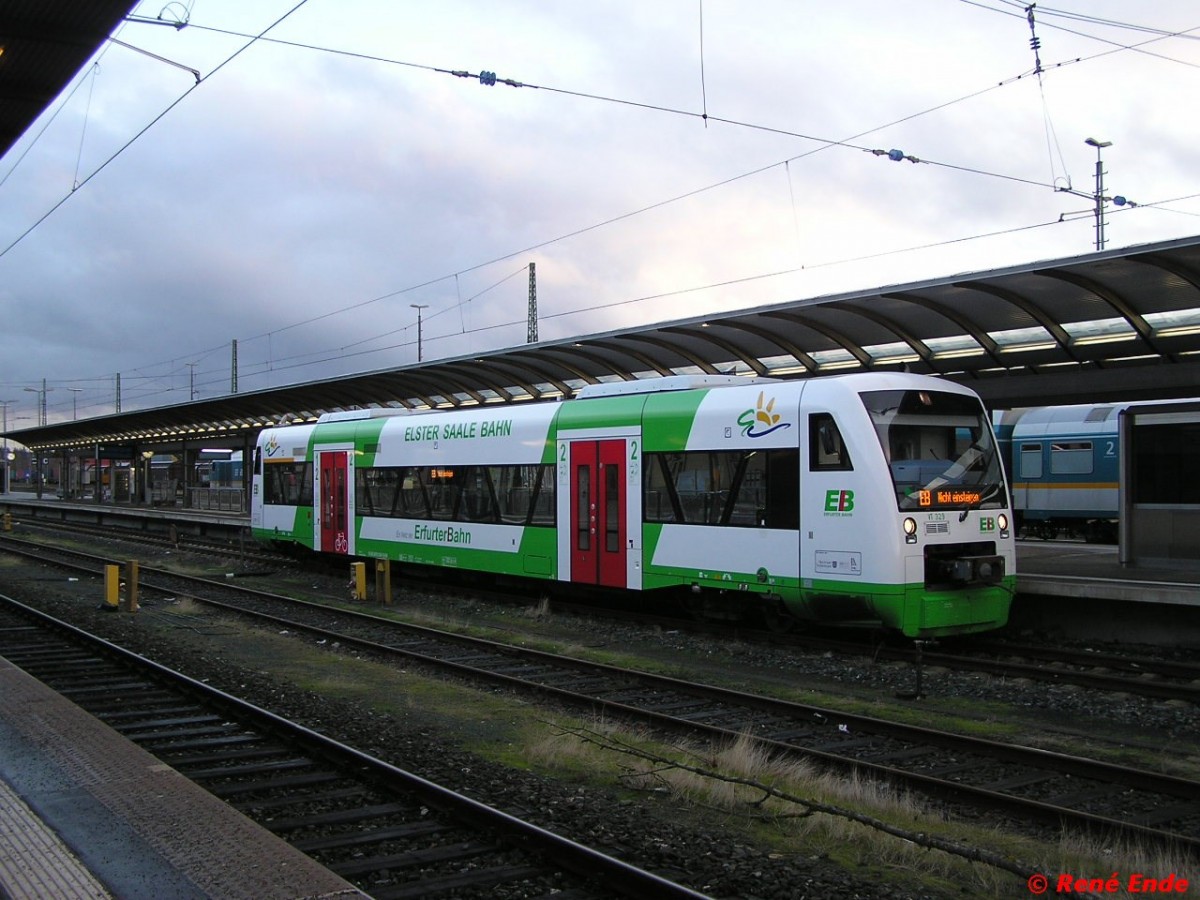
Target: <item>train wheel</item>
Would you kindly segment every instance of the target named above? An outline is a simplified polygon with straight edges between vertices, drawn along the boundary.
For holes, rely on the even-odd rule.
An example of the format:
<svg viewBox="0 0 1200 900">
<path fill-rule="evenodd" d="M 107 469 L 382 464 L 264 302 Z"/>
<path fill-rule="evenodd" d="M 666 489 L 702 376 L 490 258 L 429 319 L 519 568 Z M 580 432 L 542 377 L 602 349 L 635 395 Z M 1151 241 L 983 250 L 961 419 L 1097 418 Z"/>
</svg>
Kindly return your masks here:
<svg viewBox="0 0 1200 900">
<path fill-rule="evenodd" d="M 761 609 L 764 625 L 770 632 L 781 634 L 787 634 L 796 630 L 800 622 L 781 604 L 765 604 Z"/>
<path fill-rule="evenodd" d="M 1056 539 L 1058 535 L 1058 528 L 1049 522 L 1040 522 L 1030 526 L 1035 536 L 1045 541 L 1051 541 Z"/>
</svg>

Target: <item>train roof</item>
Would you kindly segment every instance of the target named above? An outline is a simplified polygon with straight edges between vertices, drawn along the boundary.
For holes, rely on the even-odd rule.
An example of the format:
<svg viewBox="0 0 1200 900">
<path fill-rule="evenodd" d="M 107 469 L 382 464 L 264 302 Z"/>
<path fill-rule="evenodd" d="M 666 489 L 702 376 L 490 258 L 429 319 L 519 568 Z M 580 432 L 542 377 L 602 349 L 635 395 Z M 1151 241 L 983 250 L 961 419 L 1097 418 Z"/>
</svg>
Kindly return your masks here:
<svg viewBox="0 0 1200 900">
<path fill-rule="evenodd" d="M 1035 431 L 1041 434 L 1051 434 L 1069 429 L 1074 433 L 1116 433 L 1119 426 L 1119 416 L 1124 410 L 1135 406 L 1139 408 L 1159 406 L 1178 405 L 1179 400 L 1161 400 L 1136 403 L 1116 402 L 1025 408 L 1006 412 L 1000 419 L 1000 425 L 1012 427 L 1015 437 L 1032 435 Z"/>
</svg>

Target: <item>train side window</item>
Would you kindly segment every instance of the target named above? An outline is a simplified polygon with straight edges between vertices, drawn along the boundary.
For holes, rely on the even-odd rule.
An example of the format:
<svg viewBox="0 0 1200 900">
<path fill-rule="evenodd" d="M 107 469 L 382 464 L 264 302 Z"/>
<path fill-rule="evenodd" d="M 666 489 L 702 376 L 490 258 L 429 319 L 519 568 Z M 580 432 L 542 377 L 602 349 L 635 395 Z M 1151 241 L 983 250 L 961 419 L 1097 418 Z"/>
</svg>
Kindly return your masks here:
<svg viewBox="0 0 1200 900">
<path fill-rule="evenodd" d="M 422 469 L 424 487 L 429 503 L 430 517 L 435 520 L 455 520 L 462 486 L 461 481 L 457 478 L 455 469 L 444 467 L 435 466 Z"/>
<path fill-rule="evenodd" d="M 800 480 L 799 450 L 781 449 L 767 452 L 767 484 L 768 496 L 762 524 L 769 528 L 794 530 L 799 527 Z M 845 468 L 849 468 L 849 459 L 847 455 Z"/>
<path fill-rule="evenodd" d="M 1051 443 L 1050 466 L 1050 474 L 1089 474 L 1093 472 L 1093 445 L 1091 441 L 1079 441 L 1077 442 L 1055 442 Z"/>
<path fill-rule="evenodd" d="M 1023 478 L 1040 478 L 1043 474 L 1043 462 L 1042 445 L 1038 443 L 1027 443 L 1021 445 L 1019 459 L 1019 476 Z"/>
<path fill-rule="evenodd" d="M 557 508 L 556 503 L 555 470 L 553 464 L 545 464 L 537 467 L 534 496 L 529 519 L 530 524 L 554 526 L 556 523 Z"/>
<path fill-rule="evenodd" d="M 681 468 L 683 461 L 683 453 L 647 453 L 643 469 L 643 520 L 649 522 L 669 523 L 683 521 L 678 498 L 675 492 L 674 475 Z"/>
<path fill-rule="evenodd" d="M 390 467 L 370 468 L 358 467 L 356 471 L 356 515 L 392 517 L 396 515 L 401 478 L 399 469 Z"/>
<path fill-rule="evenodd" d="M 799 487 L 798 450 L 774 450 L 696 451 L 684 453 L 650 453 L 646 455 L 643 486 L 643 519 L 648 522 L 743 527 L 794 527 L 798 519 Z"/>
<path fill-rule="evenodd" d="M 397 515 L 404 517 L 416 519 L 430 519 L 429 500 L 425 487 L 423 477 L 424 468 L 411 466 L 401 468 L 399 490 L 397 498 Z"/>
<path fill-rule="evenodd" d="M 283 462 L 264 464 L 264 501 L 265 505 L 313 506 L 313 491 L 312 464 L 301 462 Z"/>
<path fill-rule="evenodd" d="M 460 473 L 461 493 L 456 518 L 461 521 L 490 522 L 500 521 L 499 510 L 496 500 L 493 481 L 488 466 L 468 466 Z"/>
<path fill-rule="evenodd" d="M 555 521 L 554 483 L 553 473 L 547 474 L 552 467 L 544 464 L 530 465 L 515 464 L 489 467 L 489 476 L 495 489 L 500 521 L 504 523 L 526 525 L 553 525 Z"/>
<path fill-rule="evenodd" d="M 849 453 L 845 445 L 835 420 L 830 413 L 817 413 L 809 416 L 810 457 L 810 471 L 847 471 L 853 469 Z"/>
</svg>

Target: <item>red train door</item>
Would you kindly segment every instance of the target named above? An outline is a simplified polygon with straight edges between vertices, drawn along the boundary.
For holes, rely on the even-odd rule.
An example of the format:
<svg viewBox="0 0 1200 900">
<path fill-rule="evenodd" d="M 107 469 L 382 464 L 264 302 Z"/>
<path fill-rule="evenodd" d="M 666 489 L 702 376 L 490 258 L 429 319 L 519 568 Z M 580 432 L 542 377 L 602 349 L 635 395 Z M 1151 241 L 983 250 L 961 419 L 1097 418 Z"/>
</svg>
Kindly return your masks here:
<svg viewBox="0 0 1200 900">
<path fill-rule="evenodd" d="M 571 485 L 571 578 L 573 582 L 619 587 L 627 587 L 626 541 L 625 440 L 575 441 L 571 443 L 570 457 Z"/>
<path fill-rule="evenodd" d="M 325 451 L 320 454 L 321 513 L 320 518 L 320 549 L 324 552 L 347 554 L 349 550 L 348 529 L 348 504 L 347 453 L 343 451 Z"/>
</svg>

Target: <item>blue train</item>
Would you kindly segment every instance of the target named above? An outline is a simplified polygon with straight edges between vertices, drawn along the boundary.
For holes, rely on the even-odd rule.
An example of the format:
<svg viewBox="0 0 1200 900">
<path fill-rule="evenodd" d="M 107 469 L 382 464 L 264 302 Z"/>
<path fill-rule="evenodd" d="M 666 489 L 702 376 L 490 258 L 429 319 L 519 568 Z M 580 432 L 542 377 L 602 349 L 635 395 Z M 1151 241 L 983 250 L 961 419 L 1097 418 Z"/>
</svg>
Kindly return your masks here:
<svg viewBox="0 0 1200 900">
<path fill-rule="evenodd" d="M 1095 404 L 1019 409 L 1000 413 L 994 426 L 1009 470 L 1013 494 L 1013 508 L 1018 534 L 1046 539 L 1077 536 L 1091 542 L 1116 543 L 1118 535 L 1120 467 L 1119 444 L 1119 415 L 1130 403 Z"/>
</svg>

